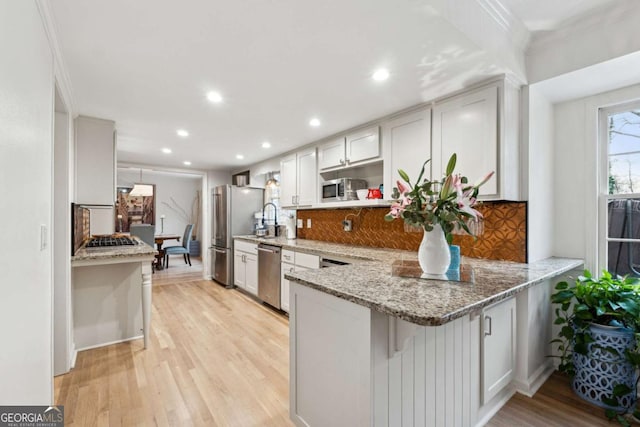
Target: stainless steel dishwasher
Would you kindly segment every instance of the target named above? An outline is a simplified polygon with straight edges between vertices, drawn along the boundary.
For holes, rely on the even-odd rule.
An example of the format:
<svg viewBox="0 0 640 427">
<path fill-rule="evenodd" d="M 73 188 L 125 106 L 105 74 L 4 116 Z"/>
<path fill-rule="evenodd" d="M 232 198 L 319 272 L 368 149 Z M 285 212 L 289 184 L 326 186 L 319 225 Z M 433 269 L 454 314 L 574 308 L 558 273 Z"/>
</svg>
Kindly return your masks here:
<svg viewBox="0 0 640 427">
<path fill-rule="evenodd" d="M 264 244 L 259 244 L 258 249 L 258 297 L 266 303 L 280 310 L 281 292 L 280 294 L 281 268 L 281 247 Z"/>
</svg>

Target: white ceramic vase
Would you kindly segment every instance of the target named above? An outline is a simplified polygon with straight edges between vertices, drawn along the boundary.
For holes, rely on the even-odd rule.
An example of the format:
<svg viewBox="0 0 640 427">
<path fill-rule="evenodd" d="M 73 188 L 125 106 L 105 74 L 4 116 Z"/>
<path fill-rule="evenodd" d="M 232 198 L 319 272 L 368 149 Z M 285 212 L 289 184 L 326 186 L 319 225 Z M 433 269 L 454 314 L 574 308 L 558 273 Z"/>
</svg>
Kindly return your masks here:
<svg viewBox="0 0 640 427">
<path fill-rule="evenodd" d="M 449 246 L 444 233 L 440 225 L 435 224 L 432 231 L 424 231 L 423 238 L 418 251 L 418 258 L 420 266 L 424 273 L 432 275 L 442 275 L 447 271 L 451 261 L 451 256 Z"/>
</svg>

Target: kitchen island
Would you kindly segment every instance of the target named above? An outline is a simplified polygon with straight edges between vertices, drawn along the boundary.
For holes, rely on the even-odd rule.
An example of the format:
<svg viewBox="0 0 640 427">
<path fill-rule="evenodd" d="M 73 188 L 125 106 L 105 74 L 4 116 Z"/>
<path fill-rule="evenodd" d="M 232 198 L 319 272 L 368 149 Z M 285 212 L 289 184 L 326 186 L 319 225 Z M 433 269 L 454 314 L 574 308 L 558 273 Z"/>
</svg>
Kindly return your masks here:
<svg viewBox="0 0 640 427">
<path fill-rule="evenodd" d="M 136 245 L 130 246 L 119 246 L 96 248 L 81 247 L 71 259 L 73 270 L 73 326 L 75 347 L 77 351 L 98 347 L 135 339 L 142 338 L 147 349 L 150 331 L 152 270 L 151 265 L 156 253 L 155 249 L 134 237 Z"/>
<path fill-rule="evenodd" d="M 529 264 L 462 258 L 462 264 L 473 271 L 474 283 L 466 283 L 394 277 L 391 265 L 396 259 L 415 260 L 417 253 L 387 249 L 365 248 L 307 240 L 263 239 L 247 236 L 238 239 L 254 242 L 266 242 L 289 250 L 349 261 L 351 265 L 285 273 L 284 277 L 290 281 L 290 416 L 297 426 L 472 426 L 485 424 L 515 392 L 532 395 L 553 371 L 553 365 L 547 357 L 551 352 L 552 314 L 549 298 L 555 283 L 582 268 L 583 260 L 551 258 Z"/>
</svg>

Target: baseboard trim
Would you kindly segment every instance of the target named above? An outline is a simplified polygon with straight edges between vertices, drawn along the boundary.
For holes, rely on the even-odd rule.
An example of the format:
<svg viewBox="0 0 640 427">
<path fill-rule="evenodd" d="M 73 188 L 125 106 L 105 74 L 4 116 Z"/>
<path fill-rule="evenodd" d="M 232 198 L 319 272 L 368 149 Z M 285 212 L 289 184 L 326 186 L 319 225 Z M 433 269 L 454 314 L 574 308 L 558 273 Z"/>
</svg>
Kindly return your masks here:
<svg viewBox="0 0 640 427">
<path fill-rule="evenodd" d="M 517 392 L 524 395 L 528 397 L 532 397 L 553 373 L 556 369 L 552 363 L 548 363 L 541 366 L 525 381 L 513 381 Z"/>
<path fill-rule="evenodd" d="M 138 336 L 137 336 L 120 340 L 117 340 L 105 343 L 99 344 L 94 345 L 76 349 L 76 353 L 82 351 L 98 348 L 108 346 L 110 345 L 122 343 L 139 339 L 143 339 L 144 335 L 140 335 Z M 74 367 L 75 365 L 75 360 L 74 362 Z"/>
<path fill-rule="evenodd" d="M 70 369 L 74 369 L 76 364 L 78 350 L 74 348 L 71 353 L 70 368 Z"/>
</svg>

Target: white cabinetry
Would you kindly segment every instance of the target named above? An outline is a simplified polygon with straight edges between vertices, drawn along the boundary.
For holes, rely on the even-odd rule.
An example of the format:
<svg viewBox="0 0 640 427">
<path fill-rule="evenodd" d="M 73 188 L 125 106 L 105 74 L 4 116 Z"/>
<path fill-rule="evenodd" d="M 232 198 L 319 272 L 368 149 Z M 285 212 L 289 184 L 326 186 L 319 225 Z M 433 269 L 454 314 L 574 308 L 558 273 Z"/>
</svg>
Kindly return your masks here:
<svg viewBox="0 0 640 427">
<path fill-rule="evenodd" d="M 75 154 L 76 186 L 76 193 L 75 202 L 81 204 L 108 205 L 114 205 L 116 197 L 116 155 L 115 132 L 115 122 L 101 119 L 80 116 L 75 119 L 75 137 L 76 141 Z"/>
<path fill-rule="evenodd" d="M 481 381 L 482 403 L 485 404 L 513 380 L 515 372 L 516 336 L 516 302 L 515 297 L 482 310 L 483 312 L 482 322 L 483 328 Z"/>
<path fill-rule="evenodd" d="M 319 256 L 301 253 L 283 249 L 281 257 L 281 309 L 286 312 L 289 312 L 289 301 L 290 281 L 285 278 L 285 274 L 294 272 L 298 272 L 312 269 L 316 269 L 320 267 L 320 260 Z"/>
<path fill-rule="evenodd" d="M 339 167 L 345 165 L 345 137 L 339 138 L 319 146 L 318 151 L 319 160 L 318 161 L 320 170 L 324 170 Z"/>
<path fill-rule="evenodd" d="M 491 171 L 497 172 L 480 190 L 480 198 L 487 200 L 517 200 L 521 199 L 520 190 L 519 111 L 520 89 L 506 78 L 481 88 L 472 90 L 440 102 L 436 102 L 433 109 L 432 178 L 440 178 L 444 173 L 449 158 L 453 152 L 458 154 L 456 170 L 466 175 L 472 184 Z"/>
<path fill-rule="evenodd" d="M 373 126 L 347 135 L 323 144 L 319 148 L 319 169 L 323 171 L 356 166 L 360 164 L 379 159 L 381 153 L 380 149 L 379 126 Z"/>
<path fill-rule="evenodd" d="M 462 173 L 469 178 L 470 182 L 475 182 L 490 171 L 498 171 L 498 89 L 495 85 L 487 88 L 458 96 L 450 100 L 435 104 L 434 111 L 433 136 L 434 140 L 433 151 L 433 177 L 437 179 L 443 175 L 448 161 L 452 153 L 457 153 L 457 163 L 456 170 Z M 489 197 L 498 196 L 498 186 L 495 176 L 481 188 L 481 195 Z"/>
<path fill-rule="evenodd" d="M 246 242 L 236 241 L 234 251 L 234 284 L 239 287 L 257 296 L 258 288 L 258 274 L 257 251 L 257 245 Z"/>
<path fill-rule="evenodd" d="M 392 191 L 400 177 L 397 171 L 402 168 L 409 175 L 413 185 L 425 161 L 431 157 L 431 108 L 426 108 L 406 114 L 383 123 L 382 130 L 384 145 L 384 177 L 385 199 L 391 199 Z M 425 172 L 425 178 L 431 177 L 431 167 L 429 163 Z"/>
<path fill-rule="evenodd" d="M 316 153 L 315 148 L 311 148 L 290 155 L 281 159 L 281 182 L 280 186 L 281 196 L 281 203 L 283 207 L 292 207 L 304 205 L 312 205 L 317 200 L 317 176 Z"/>
</svg>

